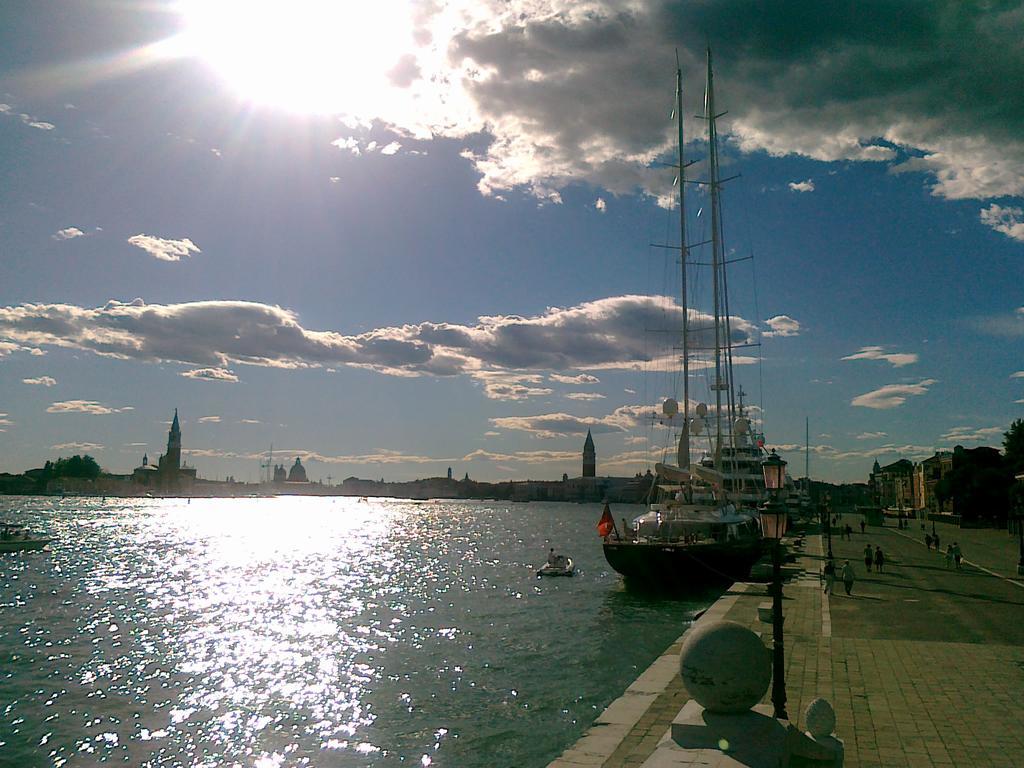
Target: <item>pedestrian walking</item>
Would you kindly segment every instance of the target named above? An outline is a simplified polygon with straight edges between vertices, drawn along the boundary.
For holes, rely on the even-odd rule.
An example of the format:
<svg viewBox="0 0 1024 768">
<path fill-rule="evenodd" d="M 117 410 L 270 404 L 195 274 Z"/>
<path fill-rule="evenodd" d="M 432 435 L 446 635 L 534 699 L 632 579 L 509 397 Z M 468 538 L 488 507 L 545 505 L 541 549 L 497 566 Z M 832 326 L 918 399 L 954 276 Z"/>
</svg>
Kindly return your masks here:
<svg viewBox="0 0 1024 768">
<path fill-rule="evenodd" d="M 824 594 L 832 594 L 836 574 L 836 570 L 834 562 L 832 558 L 829 558 L 825 564 L 823 572 L 824 578 Z"/>
<path fill-rule="evenodd" d="M 849 560 L 845 560 L 841 573 L 846 594 L 851 595 L 852 590 L 855 579 L 854 570 Z"/>
<path fill-rule="evenodd" d="M 962 555 L 960 547 L 957 542 L 953 542 L 952 548 L 953 552 L 954 561 L 956 570 L 961 570 L 961 565 Z"/>
<path fill-rule="evenodd" d="M 926 543 L 926 547 L 930 552 L 932 543 L 932 538 L 930 534 L 926 533 L 924 537 L 925 543 Z"/>
<path fill-rule="evenodd" d="M 872 548 L 870 544 L 866 544 L 864 550 L 864 559 L 866 570 L 867 572 L 871 572 L 871 567 L 873 560 L 873 552 Z"/>
<path fill-rule="evenodd" d="M 861 519 L 860 524 L 861 533 L 864 534 L 865 530 L 865 520 Z"/>
<path fill-rule="evenodd" d="M 946 564 L 947 568 L 952 568 L 954 563 L 954 554 L 952 544 L 948 544 L 946 549 L 945 556 Z"/>
<path fill-rule="evenodd" d="M 876 546 L 874 554 L 874 563 L 876 572 L 880 573 L 883 571 L 884 561 L 885 560 L 883 552 L 880 547 L 881 546 Z"/>
<path fill-rule="evenodd" d="M 934 545 L 935 545 L 936 552 L 940 552 L 940 537 L 936 532 L 933 536 Z"/>
<path fill-rule="evenodd" d="M 845 527 L 846 538 L 852 541 L 852 535 L 853 531 L 852 527 L 848 524 L 846 524 Z"/>
</svg>

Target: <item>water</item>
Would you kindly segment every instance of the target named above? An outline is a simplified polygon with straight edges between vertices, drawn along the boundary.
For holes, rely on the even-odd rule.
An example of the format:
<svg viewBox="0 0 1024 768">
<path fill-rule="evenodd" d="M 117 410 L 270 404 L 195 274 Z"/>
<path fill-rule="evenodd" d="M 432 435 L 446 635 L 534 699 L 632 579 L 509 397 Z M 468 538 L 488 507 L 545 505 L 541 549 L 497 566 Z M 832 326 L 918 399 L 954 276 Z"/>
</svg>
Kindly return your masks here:
<svg viewBox="0 0 1024 768">
<path fill-rule="evenodd" d="M 601 509 L 595 505 L 416 502 L 298 497 L 263 499 L 30 499 L 0 498 L 0 520 L 11 519 L 56 537 L 49 551 L 0 556 L 0 765 L 270 766 L 543 766 L 573 742 L 603 709 L 684 630 L 693 614 L 705 605 L 645 597 L 628 593 L 605 563 L 595 528 Z M 573 555 L 580 571 L 574 579 L 536 579 L 549 545 Z"/>
</svg>

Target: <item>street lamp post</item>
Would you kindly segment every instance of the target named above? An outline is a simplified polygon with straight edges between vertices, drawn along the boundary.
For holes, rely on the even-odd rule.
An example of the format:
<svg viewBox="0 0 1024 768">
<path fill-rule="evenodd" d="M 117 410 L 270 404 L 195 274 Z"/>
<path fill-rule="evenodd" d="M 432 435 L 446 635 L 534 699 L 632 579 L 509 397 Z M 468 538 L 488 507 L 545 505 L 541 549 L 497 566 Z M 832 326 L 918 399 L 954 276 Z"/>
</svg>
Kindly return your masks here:
<svg viewBox="0 0 1024 768">
<path fill-rule="evenodd" d="M 787 507 L 778 499 L 784 483 L 786 462 L 773 451 L 762 463 L 765 485 L 771 495 L 760 511 L 763 535 L 774 542 L 772 555 L 773 573 L 772 589 L 773 661 L 772 700 L 775 718 L 789 720 L 786 707 L 785 668 L 782 603 L 781 553 L 781 539 L 785 532 L 787 524 Z"/>
<path fill-rule="evenodd" d="M 831 522 L 833 513 L 830 494 L 826 494 L 825 498 L 826 502 L 826 519 L 827 523 L 826 527 L 827 541 L 827 555 L 829 559 L 833 558 L 832 545 L 832 526 Z"/>
<path fill-rule="evenodd" d="M 1024 575 L 1024 512 L 1019 511 L 1016 517 L 1019 542 L 1019 554 L 1017 568 L 1017 575 Z"/>
</svg>

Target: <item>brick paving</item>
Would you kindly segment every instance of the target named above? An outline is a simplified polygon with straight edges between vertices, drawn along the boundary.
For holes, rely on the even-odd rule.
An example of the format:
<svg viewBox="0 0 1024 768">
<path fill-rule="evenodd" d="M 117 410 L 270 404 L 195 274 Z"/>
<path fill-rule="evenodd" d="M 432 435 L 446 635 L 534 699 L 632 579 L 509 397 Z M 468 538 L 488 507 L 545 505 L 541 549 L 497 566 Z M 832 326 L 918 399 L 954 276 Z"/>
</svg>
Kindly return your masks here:
<svg viewBox="0 0 1024 768">
<path fill-rule="evenodd" d="M 839 563 L 850 558 L 858 576 L 851 596 L 844 595 L 841 581 L 836 583 L 837 594 L 824 596 L 819 577 L 824 543 L 819 536 L 808 536 L 785 588 L 786 672 L 789 716 L 801 728 L 805 705 L 820 695 L 828 699 L 837 712 L 836 734 L 845 741 L 845 765 L 851 768 L 899 768 L 1010 767 L 1024 764 L 1024 580 L 1015 577 L 1016 543 L 1002 531 L 962 531 L 937 525 L 943 543 L 959 540 L 967 561 L 960 572 L 947 568 L 944 556 L 925 550 L 922 531 L 871 527 L 861 536 L 857 517 L 845 516 L 857 531 L 849 542 L 833 535 L 832 547 Z M 681 637 L 629 691 L 602 715 L 584 738 L 551 764 L 551 768 L 630 768 L 643 765 L 688 697 L 675 671 Z M 757 605 L 769 599 L 762 584 L 736 584 L 701 620 L 726 618 L 749 626 L 771 644 L 771 627 L 758 621 Z M 881 546 L 888 558 L 883 574 L 865 572 L 862 556 L 864 543 Z"/>
</svg>

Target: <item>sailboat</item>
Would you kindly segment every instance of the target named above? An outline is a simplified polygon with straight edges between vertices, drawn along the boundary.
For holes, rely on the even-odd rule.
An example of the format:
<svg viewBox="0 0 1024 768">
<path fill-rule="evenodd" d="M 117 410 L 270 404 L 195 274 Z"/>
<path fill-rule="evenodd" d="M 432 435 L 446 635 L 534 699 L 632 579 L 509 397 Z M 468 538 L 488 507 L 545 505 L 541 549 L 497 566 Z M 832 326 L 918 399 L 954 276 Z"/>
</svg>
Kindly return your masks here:
<svg viewBox="0 0 1024 768">
<path fill-rule="evenodd" d="M 608 563 L 630 584 L 676 592 L 692 591 L 713 584 L 745 579 L 762 553 L 762 539 L 757 507 L 766 497 L 760 463 L 765 456 L 763 435 L 754 428 L 743 401 L 743 390 L 735 386 L 733 375 L 733 330 L 731 326 L 721 222 L 719 162 L 711 51 L 707 51 L 707 79 L 704 117 L 708 126 L 708 179 L 703 182 L 709 190 L 711 238 L 711 261 L 711 300 L 711 327 L 691 327 L 687 290 L 687 272 L 692 266 L 686 230 L 682 103 L 682 71 L 677 65 L 675 110 L 678 132 L 679 235 L 680 239 L 682 326 L 682 398 L 666 398 L 657 419 L 661 424 L 678 430 L 675 463 L 658 462 L 648 510 L 623 531 L 616 530 L 604 537 L 603 550 Z M 691 359 L 699 352 L 711 353 L 703 366 L 709 376 L 709 401 L 691 406 L 690 381 Z M 691 441 L 708 443 L 702 459 L 691 462 Z M 701 338 L 713 336 L 714 345 L 695 343 L 698 333 Z"/>
</svg>

